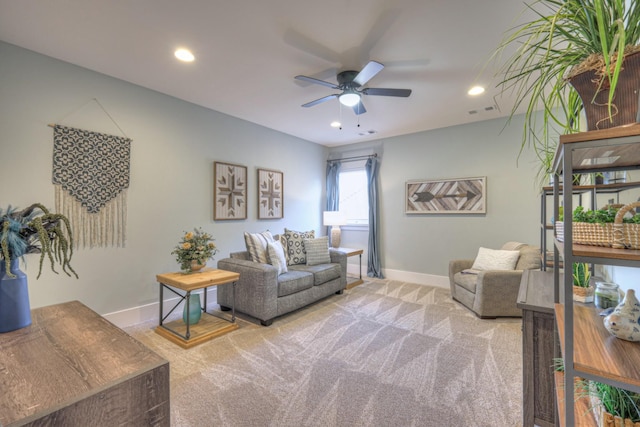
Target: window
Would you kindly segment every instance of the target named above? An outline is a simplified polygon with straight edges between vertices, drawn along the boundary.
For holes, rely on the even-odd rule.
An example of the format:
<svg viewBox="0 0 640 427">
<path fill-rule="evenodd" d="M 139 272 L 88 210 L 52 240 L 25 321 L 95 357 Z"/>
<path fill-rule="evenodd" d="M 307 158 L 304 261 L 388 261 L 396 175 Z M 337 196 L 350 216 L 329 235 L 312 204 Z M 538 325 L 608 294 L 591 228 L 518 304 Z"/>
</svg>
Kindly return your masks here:
<svg viewBox="0 0 640 427">
<path fill-rule="evenodd" d="M 339 209 L 347 217 L 347 225 L 359 225 L 368 226 L 369 210 L 366 171 L 362 168 L 347 170 L 341 171 L 339 175 L 339 192 L 340 196 L 339 205 Z"/>
</svg>

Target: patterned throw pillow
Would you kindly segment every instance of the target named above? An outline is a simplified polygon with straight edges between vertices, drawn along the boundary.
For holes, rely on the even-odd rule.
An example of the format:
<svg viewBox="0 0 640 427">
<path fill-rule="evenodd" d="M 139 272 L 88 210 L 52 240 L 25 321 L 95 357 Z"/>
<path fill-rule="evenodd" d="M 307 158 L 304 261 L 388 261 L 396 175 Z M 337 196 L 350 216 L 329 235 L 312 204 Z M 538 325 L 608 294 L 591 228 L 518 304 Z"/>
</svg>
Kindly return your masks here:
<svg viewBox="0 0 640 427">
<path fill-rule="evenodd" d="M 266 231 L 261 233 L 244 233 L 244 237 L 247 250 L 249 253 L 252 261 L 265 264 L 268 263 L 267 252 L 267 243 L 275 241 L 269 231 Z"/>
<path fill-rule="evenodd" d="M 331 262 L 330 257 L 328 245 L 328 236 L 324 236 L 312 240 L 306 239 L 303 241 L 307 259 L 306 263 L 310 266 L 322 264 L 327 264 Z"/>
<path fill-rule="evenodd" d="M 269 259 L 269 263 L 278 269 L 278 275 L 288 272 L 287 264 L 284 251 L 282 245 L 280 241 L 276 240 L 276 241 L 267 243 L 267 250 Z"/>
<path fill-rule="evenodd" d="M 313 230 L 302 232 L 290 230 L 286 228 L 284 234 L 287 242 L 288 256 L 288 265 L 306 264 L 306 254 L 303 241 L 305 239 L 315 239 L 315 231 Z"/>
</svg>

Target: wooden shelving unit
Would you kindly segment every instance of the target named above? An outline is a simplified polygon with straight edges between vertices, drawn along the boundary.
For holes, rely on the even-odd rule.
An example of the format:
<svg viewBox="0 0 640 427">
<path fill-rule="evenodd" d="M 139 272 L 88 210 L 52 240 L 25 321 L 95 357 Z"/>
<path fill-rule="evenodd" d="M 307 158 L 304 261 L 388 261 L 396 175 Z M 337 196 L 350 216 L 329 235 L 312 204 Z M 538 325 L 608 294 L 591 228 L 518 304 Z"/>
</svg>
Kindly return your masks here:
<svg viewBox="0 0 640 427">
<path fill-rule="evenodd" d="M 604 328 L 602 319 L 591 306 L 574 303 L 572 297 L 572 275 L 559 275 L 560 262 L 570 266 L 575 262 L 640 268 L 640 250 L 624 250 L 573 244 L 571 215 L 564 215 L 564 242 L 554 241 L 555 316 L 560 345 L 559 353 L 563 355 L 565 371 L 564 375 L 555 375 L 560 426 L 595 426 L 596 422 L 584 405 L 583 399 L 576 400 L 574 378 L 583 378 L 597 381 L 640 393 L 640 349 L 637 344 L 615 338 Z M 553 188 L 554 214 L 556 218 L 561 200 L 566 214 L 573 211 L 573 198 L 577 191 L 593 191 L 592 200 L 596 200 L 596 193 L 605 192 L 614 193 L 640 187 L 638 182 L 573 187 L 571 178 L 574 173 L 592 173 L 610 171 L 640 169 L 640 124 L 561 136 L 554 162 L 554 171 L 563 177 L 563 183 L 555 182 Z"/>
</svg>

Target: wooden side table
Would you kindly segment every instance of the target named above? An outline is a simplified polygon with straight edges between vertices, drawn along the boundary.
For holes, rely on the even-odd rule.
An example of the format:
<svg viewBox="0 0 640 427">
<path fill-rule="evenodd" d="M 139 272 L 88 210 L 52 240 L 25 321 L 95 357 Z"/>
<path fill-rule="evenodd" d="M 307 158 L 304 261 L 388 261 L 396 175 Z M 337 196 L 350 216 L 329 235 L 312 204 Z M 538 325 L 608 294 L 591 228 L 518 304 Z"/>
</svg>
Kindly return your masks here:
<svg viewBox="0 0 640 427">
<path fill-rule="evenodd" d="M 0 335 L 0 426 L 170 426 L 170 391 L 169 362 L 78 301 L 71 302 L 37 308 L 31 311 L 32 321 L 30 326 Z"/>
<path fill-rule="evenodd" d="M 238 328 L 235 318 L 235 289 L 236 283 L 240 276 L 238 273 L 217 269 L 205 269 L 200 272 L 186 274 L 181 272 L 158 274 L 156 278 L 160 285 L 159 326 L 155 329 L 157 333 L 184 348 L 189 348 Z M 232 307 L 231 320 L 219 313 L 207 312 L 207 289 L 212 286 L 222 285 L 223 284 L 232 283 L 233 290 Z M 197 324 L 191 325 L 188 316 L 186 324 L 181 318 L 167 323 L 164 322 L 184 300 L 189 311 L 189 297 L 191 292 L 200 289 L 204 289 L 204 307 L 200 307 L 204 314 Z M 164 315 L 164 292 L 165 288 L 179 297 L 178 302 Z M 175 289 L 185 291 L 184 295 Z"/>
<path fill-rule="evenodd" d="M 363 249 L 355 249 L 340 247 L 335 250 L 341 251 L 346 254 L 347 257 L 358 255 L 359 257 L 359 278 L 351 281 L 347 281 L 346 289 L 350 289 L 363 283 L 362 276 L 362 259 Z"/>
</svg>

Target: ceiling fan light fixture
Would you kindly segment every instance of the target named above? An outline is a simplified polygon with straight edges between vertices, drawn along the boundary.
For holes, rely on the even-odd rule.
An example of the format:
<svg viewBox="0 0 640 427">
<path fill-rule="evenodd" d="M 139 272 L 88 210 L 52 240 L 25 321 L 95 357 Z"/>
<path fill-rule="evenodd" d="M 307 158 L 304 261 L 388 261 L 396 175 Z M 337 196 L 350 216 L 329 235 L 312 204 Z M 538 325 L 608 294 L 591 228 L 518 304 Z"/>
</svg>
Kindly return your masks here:
<svg viewBox="0 0 640 427">
<path fill-rule="evenodd" d="M 356 105 L 360 102 L 360 95 L 356 93 L 351 92 L 347 92 L 340 95 L 339 98 L 340 103 L 348 107 L 352 107 Z"/>
<path fill-rule="evenodd" d="M 181 61 L 186 62 L 193 62 L 195 58 L 193 54 L 189 50 L 184 48 L 179 48 L 181 49 L 177 49 L 174 53 L 175 57 Z"/>
</svg>

